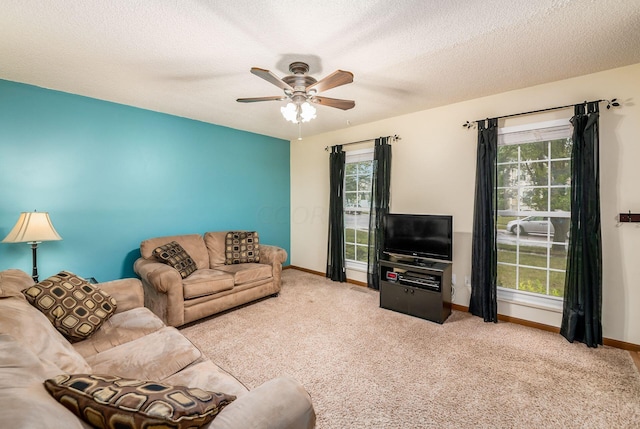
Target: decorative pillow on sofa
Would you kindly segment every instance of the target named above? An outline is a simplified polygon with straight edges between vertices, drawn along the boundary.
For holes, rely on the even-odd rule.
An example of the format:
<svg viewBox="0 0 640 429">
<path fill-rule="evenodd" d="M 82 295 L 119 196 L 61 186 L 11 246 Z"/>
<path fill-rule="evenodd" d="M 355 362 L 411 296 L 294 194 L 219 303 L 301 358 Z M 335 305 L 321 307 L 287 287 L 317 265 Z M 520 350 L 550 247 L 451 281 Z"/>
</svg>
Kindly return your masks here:
<svg viewBox="0 0 640 429">
<path fill-rule="evenodd" d="M 155 427 L 172 428 L 194 428 L 203 426 L 212 421 L 219 412 L 237 397 L 230 395 L 181 386 L 172 386 L 156 382 L 121 378 L 116 376 L 83 374 L 69 375 L 64 374 L 44 381 L 45 387 L 53 397 L 83 420 L 95 427 L 102 428 L 151 428 Z"/>
<path fill-rule="evenodd" d="M 160 261 L 178 270 L 182 278 L 184 279 L 198 269 L 194 261 L 188 253 L 175 241 L 170 242 L 170 243 L 160 246 L 153 250 L 153 255 Z"/>
<path fill-rule="evenodd" d="M 258 233 L 254 231 L 250 232 L 240 231 L 231 231 L 226 234 L 225 247 L 225 264 L 228 265 L 244 263 L 258 263 L 260 259 L 259 237 Z"/>
<path fill-rule="evenodd" d="M 56 329 L 71 341 L 80 341 L 88 338 L 116 311 L 116 301 L 109 294 L 90 284 L 84 279 L 66 271 L 61 272 L 23 290 L 26 299 L 49 319 Z"/>
</svg>

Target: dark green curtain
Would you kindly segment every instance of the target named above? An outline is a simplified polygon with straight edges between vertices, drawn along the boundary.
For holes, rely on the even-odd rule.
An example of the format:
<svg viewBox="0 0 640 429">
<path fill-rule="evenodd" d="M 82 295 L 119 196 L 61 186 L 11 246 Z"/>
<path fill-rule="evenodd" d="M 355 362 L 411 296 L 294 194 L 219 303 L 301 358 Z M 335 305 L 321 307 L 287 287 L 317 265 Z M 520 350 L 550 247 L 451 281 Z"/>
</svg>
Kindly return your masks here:
<svg viewBox="0 0 640 429">
<path fill-rule="evenodd" d="M 571 222 L 563 308 L 563 315 L 560 333 L 570 342 L 577 341 L 585 343 L 588 347 L 596 347 L 603 344 L 601 319 L 602 301 L 602 261 L 599 177 L 599 107 L 597 102 L 575 105 L 575 114 L 571 121 L 573 125 L 573 138 L 571 180 Z"/>
<path fill-rule="evenodd" d="M 382 137 L 375 140 L 372 183 L 370 217 L 369 219 L 368 264 L 367 279 L 368 287 L 379 291 L 378 262 L 384 248 L 382 223 L 385 215 L 389 212 L 390 190 L 391 150 L 391 146 L 388 142 L 388 137 Z"/>
<path fill-rule="evenodd" d="M 497 287 L 496 283 L 497 273 L 496 216 L 496 194 L 497 158 L 498 122 L 496 118 L 485 121 L 478 121 L 478 139 L 476 173 L 476 183 L 473 224 L 472 247 L 471 294 L 469 312 L 477 316 L 483 317 L 485 322 L 498 322 L 497 313 Z"/>
<path fill-rule="evenodd" d="M 344 243 L 344 223 L 343 196 L 345 165 L 345 161 L 346 157 L 341 145 L 332 146 L 330 157 L 330 188 L 329 211 L 329 220 L 328 243 L 326 276 L 334 281 L 346 282 Z"/>
</svg>

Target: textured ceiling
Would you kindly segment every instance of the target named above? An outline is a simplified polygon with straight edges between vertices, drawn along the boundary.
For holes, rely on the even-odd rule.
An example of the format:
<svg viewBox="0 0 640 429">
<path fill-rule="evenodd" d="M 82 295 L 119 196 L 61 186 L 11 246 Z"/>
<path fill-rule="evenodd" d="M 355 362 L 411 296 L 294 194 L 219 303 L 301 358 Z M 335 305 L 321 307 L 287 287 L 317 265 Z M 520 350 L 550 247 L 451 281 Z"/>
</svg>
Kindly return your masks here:
<svg viewBox="0 0 640 429">
<path fill-rule="evenodd" d="M 460 101 L 640 62 L 640 0 L 327 0 L 321 1 L 273 0 L 2 0 L 0 7 L 0 78 L 120 103 L 286 139 L 296 139 L 299 128 L 281 118 L 278 101 L 246 104 L 237 103 L 235 98 L 280 95 L 282 90 L 249 73 L 251 66 L 267 69 L 281 77 L 288 74 L 288 64 L 300 60 L 310 64 L 309 74 L 319 79 L 338 69 L 352 71 L 355 82 L 324 92 L 320 95 L 356 100 L 356 108 L 346 111 L 318 105 L 317 118 L 302 125 L 302 133 L 307 136 Z"/>
</svg>

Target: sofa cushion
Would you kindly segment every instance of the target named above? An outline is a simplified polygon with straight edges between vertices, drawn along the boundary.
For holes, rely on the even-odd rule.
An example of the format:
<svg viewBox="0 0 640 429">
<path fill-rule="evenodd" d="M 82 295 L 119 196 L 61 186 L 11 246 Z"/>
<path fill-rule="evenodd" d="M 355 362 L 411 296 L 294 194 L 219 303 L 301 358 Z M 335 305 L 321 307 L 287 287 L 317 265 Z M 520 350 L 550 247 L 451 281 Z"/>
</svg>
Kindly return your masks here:
<svg viewBox="0 0 640 429">
<path fill-rule="evenodd" d="M 127 378 L 137 378 L 149 380 L 162 380 L 172 375 L 193 363 L 202 357 L 201 352 L 185 337 L 176 329 L 172 327 L 165 327 L 159 330 L 139 338 L 85 358 L 91 367 L 93 373 L 112 374 Z"/>
<path fill-rule="evenodd" d="M 225 265 L 247 263 L 258 263 L 260 260 L 260 255 L 259 234 L 254 231 L 231 231 L 226 233 L 225 246 Z"/>
<path fill-rule="evenodd" d="M 61 371 L 53 372 L 48 370 L 34 353 L 10 335 L 0 333 L 0 425 L 4 428 L 19 428 L 40 429 L 51 428 L 80 429 L 84 427 L 77 417 L 51 397 L 44 388 L 43 381 L 48 378 L 58 376 Z"/>
<path fill-rule="evenodd" d="M 223 392 L 239 397 L 243 396 L 248 392 L 248 388 L 232 375 L 225 371 L 209 360 L 207 360 L 197 363 L 188 367 L 166 379 L 162 381 L 174 385 L 186 385 L 194 387 L 198 387 L 205 390 L 211 390 Z"/>
<path fill-rule="evenodd" d="M 96 427 L 105 427 L 148 428 L 152 427 L 191 428 L 201 427 L 212 421 L 219 412 L 236 398 L 235 396 L 182 386 L 173 386 L 158 382 L 123 378 L 107 375 L 75 374 L 77 375 L 62 375 L 45 381 L 45 387 L 53 397 L 79 417 Z"/>
<path fill-rule="evenodd" d="M 187 252 L 176 241 L 172 241 L 153 250 L 153 254 L 159 261 L 171 266 L 178 271 L 183 279 L 187 278 L 190 275 L 197 269 L 195 262 Z"/>
<path fill-rule="evenodd" d="M 153 250 L 158 247 L 170 242 L 175 241 L 189 254 L 196 264 L 197 269 L 201 269 L 210 268 L 209 263 L 209 256 L 202 236 L 198 234 L 186 234 L 188 235 L 167 236 L 148 239 L 141 242 L 140 247 L 141 256 L 145 259 L 150 259 L 155 260 L 153 254 Z"/>
<path fill-rule="evenodd" d="M 138 307 L 121 313 L 116 313 L 110 318 L 88 339 L 73 344 L 73 348 L 81 354 L 85 358 L 137 339 L 157 331 L 165 327 L 164 323 L 146 307 Z"/>
<path fill-rule="evenodd" d="M 115 312 L 117 302 L 105 292 L 72 273 L 65 271 L 61 272 L 28 288 L 23 292 L 28 301 L 44 314 L 63 335 L 72 341 L 80 341 L 89 337 Z"/>
<path fill-rule="evenodd" d="M 209 262 L 210 268 L 214 268 L 225 263 L 225 257 L 226 231 L 212 231 L 204 234 L 204 240 L 209 256 Z"/>
<path fill-rule="evenodd" d="M 184 299 L 188 299 L 215 294 L 223 291 L 232 289 L 234 285 L 234 279 L 232 275 L 218 270 L 204 269 L 194 272 L 190 277 L 183 280 L 183 289 Z"/>
<path fill-rule="evenodd" d="M 270 265 L 255 263 L 246 263 L 242 264 L 226 265 L 217 267 L 216 269 L 233 275 L 234 279 L 234 284 L 238 285 L 259 280 L 268 279 L 272 277 L 272 266 Z"/>
<path fill-rule="evenodd" d="M 41 362 L 55 372 L 90 372 L 91 368 L 84 359 L 61 334 L 57 331 L 46 317 L 22 297 L 0 298 L 0 332 L 10 335 L 39 358 Z"/>
</svg>

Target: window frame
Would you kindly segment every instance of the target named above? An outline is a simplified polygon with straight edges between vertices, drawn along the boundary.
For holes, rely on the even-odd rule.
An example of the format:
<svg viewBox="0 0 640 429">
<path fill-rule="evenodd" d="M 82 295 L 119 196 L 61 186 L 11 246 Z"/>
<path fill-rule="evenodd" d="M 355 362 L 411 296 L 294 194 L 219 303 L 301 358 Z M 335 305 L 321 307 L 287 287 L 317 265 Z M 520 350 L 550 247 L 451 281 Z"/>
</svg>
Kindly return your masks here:
<svg viewBox="0 0 640 429">
<path fill-rule="evenodd" d="M 374 148 L 367 148 L 358 150 L 348 151 L 345 152 L 345 179 L 343 200 L 344 202 L 343 215 L 346 216 L 347 214 L 346 195 L 347 197 L 346 182 L 347 178 L 346 169 L 346 164 L 364 161 L 373 161 L 374 155 Z M 346 232 L 347 228 L 346 221 L 343 231 L 344 240 L 345 264 L 346 268 L 351 270 L 367 272 L 368 268 L 368 262 L 363 262 L 351 259 L 347 259 L 346 253 L 347 239 Z M 356 211 L 361 211 L 370 212 L 370 206 L 365 210 L 356 207 Z M 366 231 L 369 232 L 368 222 Z M 354 245 L 358 246 L 357 241 Z M 368 201 L 372 201 L 370 197 Z M 373 175 L 373 169 L 372 171 L 372 177 Z M 351 207 L 349 210 L 353 210 Z"/>
<path fill-rule="evenodd" d="M 498 151 L 501 146 L 516 145 L 539 142 L 545 142 L 572 137 L 572 126 L 568 118 L 563 119 L 499 128 L 498 133 Z M 544 270 L 547 277 L 547 294 L 537 293 L 497 286 L 497 300 L 533 307 L 556 312 L 563 312 L 563 297 L 549 295 L 549 277 L 551 272 L 566 271 L 550 267 L 551 247 L 554 243 L 551 234 L 551 222 L 549 222 L 546 237 L 546 244 L 547 248 L 546 257 L 547 264 Z M 553 185 L 550 179 L 551 172 L 549 168 L 547 184 L 543 186 L 535 184 L 526 187 L 530 189 L 538 189 L 542 188 L 547 190 L 547 210 L 543 211 L 529 210 L 521 210 L 519 196 L 516 210 L 497 210 L 496 214 L 503 216 L 515 216 L 518 220 L 529 216 L 550 218 L 555 217 L 570 218 L 571 212 L 564 212 L 550 211 L 551 197 L 551 189 L 558 188 L 571 189 L 571 185 Z M 520 233 L 516 237 L 516 263 L 495 262 L 500 265 L 506 265 L 525 268 L 530 266 L 519 263 Z M 523 189 L 520 166 L 526 162 L 519 157 L 517 161 L 517 190 Z M 571 161 L 571 157 L 567 158 L 552 158 L 541 160 L 534 160 L 528 162 L 546 162 L 550 167 L 554 161 Z M 496 193 L 512 188 L 512 186 L 498 186 L 500 181 L 496 181 Z"/>
</svg>

